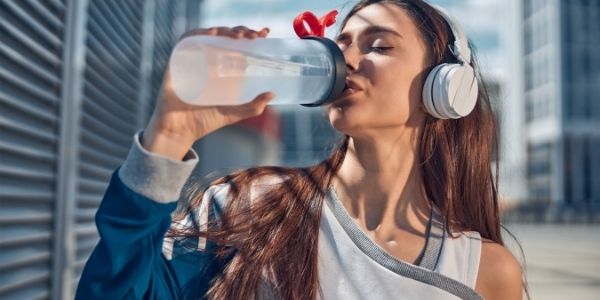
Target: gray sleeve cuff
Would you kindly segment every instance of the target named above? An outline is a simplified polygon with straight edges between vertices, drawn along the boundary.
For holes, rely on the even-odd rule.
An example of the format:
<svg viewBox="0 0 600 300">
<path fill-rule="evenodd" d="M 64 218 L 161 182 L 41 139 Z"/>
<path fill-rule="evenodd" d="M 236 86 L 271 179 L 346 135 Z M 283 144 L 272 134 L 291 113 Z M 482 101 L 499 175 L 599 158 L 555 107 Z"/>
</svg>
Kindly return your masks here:
<svg viewBox="0 0 600 300">
<path fill-rule="evenodd" d="M 134 136 L 134 142 L 126 159 L 118 171 L 118 175 L 121 181 L 129 188 L 135 192 L 140 194 L 157 202 L 164 203 L 173 202 L 178 200 L 183 187 L 199 160 L 196 152 L 192 149 L 187 153 L 183 161 L 177 161 L 155 153 L 150 152 L 142 147 L 140 142 L 140 138 L 142 131 L 138 131 Z"/>
</svg>

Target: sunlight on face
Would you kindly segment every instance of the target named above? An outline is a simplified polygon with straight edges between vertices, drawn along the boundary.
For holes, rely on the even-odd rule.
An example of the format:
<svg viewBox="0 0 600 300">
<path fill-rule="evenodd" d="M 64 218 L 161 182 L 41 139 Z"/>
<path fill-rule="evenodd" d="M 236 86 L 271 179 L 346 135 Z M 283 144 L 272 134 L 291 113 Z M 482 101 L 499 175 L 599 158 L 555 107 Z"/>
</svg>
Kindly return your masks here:
<svg viewBox="0 0 600 300">
<path fill-rule="evenodd" d="M 423 74 L 427 52 L 419 31 L 405 10 L 395 5 L 386 3 L 369 5 L 351 17 L 336 39 L 339 46 L 344 53 L 348 69 L 348 79 L 353 82 L 355 88 L 353 93 L 344 95 L 326 107 L 333 127 L 342 132 L 350 135 L 363 134 L 371 135 L 381 133 L 383 129 L 393 129 L 411 127 L 417 127 L 425 114 L 421 107 L 421 91 L 424 78 Z"/>
</svg>

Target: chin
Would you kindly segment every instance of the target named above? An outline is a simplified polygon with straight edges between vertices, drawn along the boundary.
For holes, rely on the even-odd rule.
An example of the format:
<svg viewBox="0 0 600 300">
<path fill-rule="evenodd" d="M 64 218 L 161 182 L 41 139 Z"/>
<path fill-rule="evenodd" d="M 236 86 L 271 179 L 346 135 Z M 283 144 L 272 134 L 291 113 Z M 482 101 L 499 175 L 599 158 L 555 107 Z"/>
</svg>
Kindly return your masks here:
<svg viewBox="0 0 600 300">
<path fill-rule="evenodd" d="M 358 116 L 355 115 L 351 109 L 340 107 L 330 107 L 328 110 L 328 116 L 330 123 L 334 129 L 342 133 L 346 134 L 350 134 L 355 131 L 360 129 L 363 125 Z"/>
</svg>

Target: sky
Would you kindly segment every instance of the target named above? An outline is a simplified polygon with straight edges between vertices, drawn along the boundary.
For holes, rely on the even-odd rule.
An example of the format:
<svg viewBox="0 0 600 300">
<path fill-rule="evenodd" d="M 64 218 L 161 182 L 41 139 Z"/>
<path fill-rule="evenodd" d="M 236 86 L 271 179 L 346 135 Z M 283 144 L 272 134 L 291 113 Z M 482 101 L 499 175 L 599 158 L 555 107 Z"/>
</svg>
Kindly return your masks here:
<svg viewBox="0 0 600 300">
<path fill-rule="evenodd" d="M 353 0 L 216 0 L 204 0 L 202 27 L 217 26 L 232 26 L 243 25 L 253 29 L 258 29 L 268 26 L 271 30 L 269 37 L 276 38 L 297 38 L 292 27 L 292 20 L 301 12 L 308 10 L 313 12 L 319 17 L 331 10 L 336 9 L 341 12 L 337 24 L 357 1 Z M 507 59 L 503 53 L 507 52 L 502 37 L 502 28 L 505 12 L 503 12 L 500 5 L 502 0 L 431 0 L 430 3 L 439 5 L 447 10 L 457 19 L 461 22 L 469 38 L 476 48 L 479 60 L 486 73 L 496 77 L 504 77 L 506 72 L 505 67 Z M 326 36 L 332 38 L 340 30 L 335 24 L 326 31 Z"/>
</svg>

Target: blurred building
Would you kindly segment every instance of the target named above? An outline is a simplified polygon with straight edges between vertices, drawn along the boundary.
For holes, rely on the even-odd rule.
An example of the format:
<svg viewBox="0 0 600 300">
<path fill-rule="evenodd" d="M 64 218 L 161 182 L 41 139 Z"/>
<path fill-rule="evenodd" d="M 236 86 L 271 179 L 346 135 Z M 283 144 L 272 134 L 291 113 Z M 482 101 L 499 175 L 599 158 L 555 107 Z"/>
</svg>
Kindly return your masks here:
<svg viewBox="0 0 600 300">
<path fill-rule="evenodd" d="M 132 135 L 147 122 L 160 86 L 163 70 L 171 48 L 185 29 L 199 26 L 200 0 L 140 0 L 118 1 L 91 0 L 58 0 L 36 1 L 0 0 L 0 299 L 71 299 L 82 268 L 98 239 L 93 217 L 112 173 L 125 157 L 131 144 Z"/>
<path fill-rule="evenodd" d="M 200 156 L 200 161 L 193 173 L 190 182 L 197 180 L 205 183 L 217 177 L 225 175 L 239 169 L 257 166 L 276 165 L 281 165 L 281 123 L 279 114 L 271 107 L 267 107 L 261 116 L 250 118 L 218 130 L 199 140 L 192 146 Z"/>
<path fill-rule="evenodd" d="M 282 144 L 282 151 L 281 164 L 287 166 L 303 167 L 316 164 L 327 158 L 341 137 L 340 133 L 335 130 L 331 125 L 324 109 L 320 108 L 294 107 L 282 106 L 277 108 L 281 116 Z"/>
<path fill-rule="evenodd" d="M 503 208 L 510 208 L 520 205 L 527 197 L 526 168 L 526 154 L 525 139 L 523 134 L 524 128 L 524 114 L 522 81 L 523 76 L 522 67 L 523 56 L 522 51 L 522 27 L 521 0 L 512 0 L 510 1 L 500 1 L 493 11 L 497 18 L 496 23 L 500 24 L 497 29 L 499 45 L 502 45 L 497 63 L 501 66 L 501 72 L 496 77 L 499 84 L 499 91 L 497 100 L 494 105 L 497 111 L 500 142 L 499 146 L 500 156 L 499 190 Z"/>
<path fill-rule="evenodd" d="M 526 146 L 528 199 L 534 202 L 549 204 L 550 210 L 546 212 L 545 218 L 557 219 L 585 219 L 593 216 L 600 206 L 600 131 L 600 33 L 600 2 L 595 0 L 523 0 L 521 10 L 521 19 L 523 43 L 524 83 L 524 125 Z"/>
</svg>

